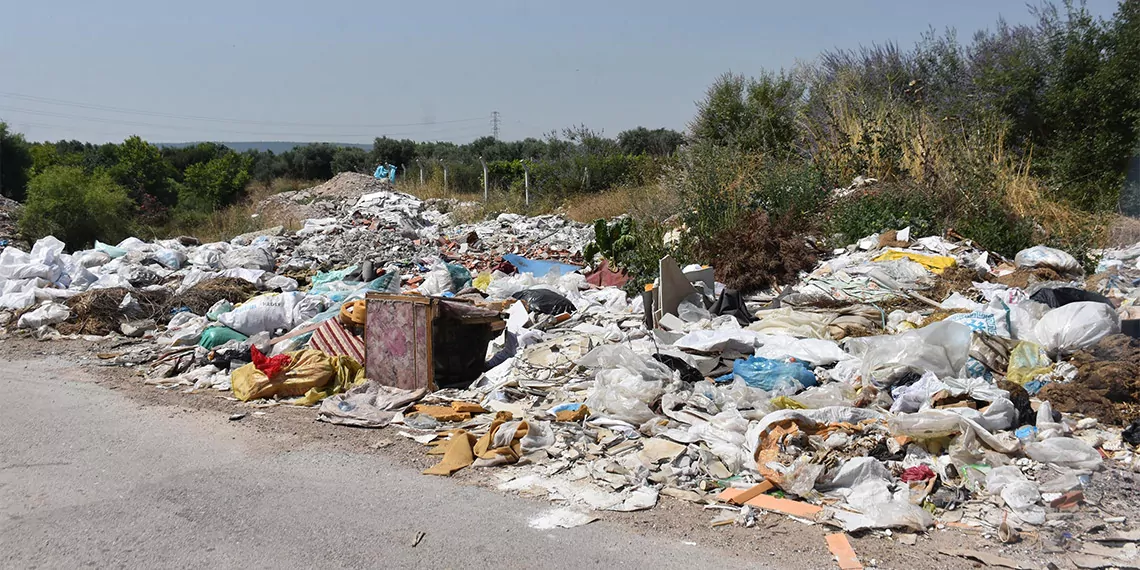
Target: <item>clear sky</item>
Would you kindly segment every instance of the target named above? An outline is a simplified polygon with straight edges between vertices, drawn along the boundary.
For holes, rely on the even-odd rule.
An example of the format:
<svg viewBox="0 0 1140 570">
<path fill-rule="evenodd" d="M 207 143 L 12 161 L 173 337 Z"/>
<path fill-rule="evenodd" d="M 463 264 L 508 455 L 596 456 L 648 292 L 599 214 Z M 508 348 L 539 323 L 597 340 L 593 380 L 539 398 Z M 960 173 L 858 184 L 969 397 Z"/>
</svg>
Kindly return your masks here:
<svg viewBox="0 0 1140 570">
<path fill-rule="evenodd" d="M 822 50 L 894 41 L 909 48 L 927 28 L 955 28 L 963 40 L 1002 17 L 1013 23 L 1031 21 L 1028 5 L 1016 0 L 753 0 L 682 2 L 674 0 L 482 1 L 460 0 L 348 1 L 171 1 L 5 0 L 0 3 L 0 119 L 32 140 L 80 139 L 95 142 L 118 141 L 133 133 L 155 142 L 204 140 L 237 141 L 264 140 L 367 142 L 379 135 L 464 142 L 489 133 L 492 110 L 501 113 L 501 138 L 512 140 L 582 123 L 611 135 L 636 126 L 684 129 L 707 85 L 725 70 L 749 74 L 811 60 Z M 1109 18 L 1117 0 L 1088 0 L 1089 10 Z"/>
</svg>

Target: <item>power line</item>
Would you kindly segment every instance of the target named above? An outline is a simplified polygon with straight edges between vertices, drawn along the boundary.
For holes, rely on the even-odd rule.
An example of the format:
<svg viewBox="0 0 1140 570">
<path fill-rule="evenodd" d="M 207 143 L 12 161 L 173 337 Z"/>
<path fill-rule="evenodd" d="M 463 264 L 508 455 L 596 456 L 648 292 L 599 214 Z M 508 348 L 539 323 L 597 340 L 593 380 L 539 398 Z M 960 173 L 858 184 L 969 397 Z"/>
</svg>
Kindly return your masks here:
<svg viewBox="0 0 1140 570">
<path fill-rule="evenodd" d="M 60 129 L 76 131 L 89 134 L 111 135 L 115 136 L 138 135 L 148 139 L 176 138 L 176 135 L 159 135 L 155 133 L 138 132 L 130 128 L 118 129 L 103 129 L 71 124 L 66 125 L 50 123 L 21 121 L 11 123 L 23 127 L 33 127 L 47 129 Z M 473 135 L 485 127 L 478 125 L 461 127 L 457 129 L 438 133 L 442 137 L 458 137 L 466 135 Z M 333 135 L 333 137 L 344 138 L 362 137 L 375 138 L 371 135 L 349 134 Z M 393 133 L 383 136 L 400 136 L 402 133 Z M 303 135 L 307 136 L 317 136 L 315 135 Z M 281 136 L 288 136 L 287 133 Z M 224 143 L 228 141 L 218 141 Z"/>
<path fill-rule="evenodd" d="M 371 136 L 367 133 L 328 133 L 306 132 L 255 131 L 243 130 L 221 129 L 204 126 L 160 124 L 138 121 L 102 118 L 31 109 L 0 106 L 0 110 L 18 113 L 118 125 L 137 126 L 178 131 L 180 130 L 216 132 L 221 133 L 263 136 L 355 137 Z M 468 126 L 445 127 L 441 129 L 419 129 L 412 131 L 388 133 L 383 136 L 405 136 L 454 132 L 485 128 L 478 125 L 466 125 Z M 369 128 L 363 126 L 359 128 Z"/>
<path fill-rule="evenodd" d="M 293 122 L 265 121 L 163 113 L 157 112 L 77 102 L 10 92 L 0 92 L 0 96 L 40 103 L 126 114 L 164 118 L 212 122 L 273 126 L 351 128 L 383 128 L 425 126 L 482 121 L 483 117 L 437 121 L 429 121 L 410 123 L 374 124 L 297 123 Z"/>
</svg>

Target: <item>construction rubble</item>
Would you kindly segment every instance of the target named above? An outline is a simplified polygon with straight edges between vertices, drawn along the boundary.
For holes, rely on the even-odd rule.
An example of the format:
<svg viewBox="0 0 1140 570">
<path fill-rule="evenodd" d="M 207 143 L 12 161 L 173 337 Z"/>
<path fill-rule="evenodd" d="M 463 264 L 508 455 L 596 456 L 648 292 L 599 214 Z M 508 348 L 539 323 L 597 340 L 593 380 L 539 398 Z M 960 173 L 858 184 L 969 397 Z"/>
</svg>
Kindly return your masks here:
<svg viewBox="0 0 1140 570">
<path fill-rule="evenodd" d="M 1083 494 L 1107 470 L 1140 471 L 1140 304 L 1140 247 L 1103 251 L 1094 275 L 1067 253 L 1038 245 L 1006 260 L 962 239 L 913 236 L 903 227 L 834 251 L 794 285 L 745 296 L 715 281 L 715 268 L 661 262 L 661 275 L 650 291 L 632 298 L 611 283 L 622 276 L 605 267 L 601 277 L 581 257 L 595 230 L 557 216 L 525 217 L 508 213 L 476 224 L 457 224 L 443 204 L 366 186 L 364 195 L 334 194 L 297 232 L 279 228 L 205 245 L 190 237 L 149 242 L 133 238 L 68 254 L 59 240 L 43 237 L 27 252 L 8 246 L 0 257 L 0 326 L 42 339 L 127 336 L 118 352 L 99 355 L 104 365 L 137 367 L 157 389 L 225 392 L 238 406 L 309 405 L 320 420 L 359 428 L 384 428 L 417 441 L 439 461 L 424 473 L 443 477 L 468 468 L 490 468 L 502 490 L 543 497 L 578 510 L 634 511 L 655 507 L 662 495 L 707 506 L 710 524 L 752 526 L 763 512 L 846 531 L 921 533 L 950 526 L 1010 543 L 1024 533 L 1075 532 L 1072 516 L 1083 511 L 1103 523 L 1087 543 L 1114 545 L 1112 556 L 1135 555 L 1140 533 L 1104 504 L 1088 505 Z M 841 534 L 834 548 L 850 550 Z"/>
</svg>

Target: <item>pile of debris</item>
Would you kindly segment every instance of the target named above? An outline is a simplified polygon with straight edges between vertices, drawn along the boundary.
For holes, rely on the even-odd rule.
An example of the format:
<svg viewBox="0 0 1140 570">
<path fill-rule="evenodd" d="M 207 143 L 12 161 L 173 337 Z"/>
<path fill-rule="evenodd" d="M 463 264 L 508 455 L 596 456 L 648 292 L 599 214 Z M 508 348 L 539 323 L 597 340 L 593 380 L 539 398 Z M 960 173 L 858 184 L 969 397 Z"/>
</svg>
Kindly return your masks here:
<svg viewBox="0 0 1140 570">
<path fill-rule="evenodd" d="M 382 190 L 334 203 L 327 216 L 306 220 L 303 229 L 198 245 L 185 240 L 135 241 L 65 255 L 59 241 L 45 237 L 28 254 L 8 247 L 0 258 L 1 301 L 11 325 L 43 338 L 120 332 L 152 338 L 107 363 L 149 366 L 147 382 L 168 389 L 232 391 L 238 400 L 317 406 L 320 421 L 375 428 L 393 425 L 441 458 L 426 474 L 446 476 L 469 467 L 500 467 L 501 488 L 587 509 L 627 511 L 651 508 L 664 495 L 707 505 L 719 513 L 710 523 L 752 525 L 761 511 L 854 532 L 883 528 L 922 533 L 938 525 L 978 529 L 1003 541 L 1036 528 L 1066 534 L 1077 523 L 1054 515 L 1078 510 L 1095 473 L 1108 467 L 1140 470 L 1140 423 L 1130 426 L 1140 402 L 1139 247 L 1105 252 L 1097 275 L 1084 280 L 1079 261 L 1061 251 L 1038 245 L 1007 261 L 964 240 L 932 236 L 913 239 L 906 229 L 868 237 L 829 255 L 791 286 L 745 297 L 717 282 L 714 267 L 680 267 L 666 256 L 652 290 L 629 299 L 621 289 L 588 283 L 581 255 L 594 230 L 555 216 L 527 217 L 509 214 L 476 224 L 454 224 L 449 215 L 408 195 Z"/>
<path fill-rule="evenodd" d="M 5 247 L 19 243 L 18 235 L 18 230 L 16 224 L 22 206 L 16 201 L 0 195 L 0 247 Z"/>
</svg>

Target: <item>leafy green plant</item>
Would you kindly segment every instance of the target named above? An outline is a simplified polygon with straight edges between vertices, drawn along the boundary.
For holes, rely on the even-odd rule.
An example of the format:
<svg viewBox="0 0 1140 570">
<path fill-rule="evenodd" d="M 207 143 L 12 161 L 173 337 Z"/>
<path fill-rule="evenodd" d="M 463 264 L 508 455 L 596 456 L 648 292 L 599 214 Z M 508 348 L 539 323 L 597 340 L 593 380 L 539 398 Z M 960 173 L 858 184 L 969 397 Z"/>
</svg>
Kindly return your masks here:
<svg viewBox="0 0 1140 570">
<path fill-rule="evenodd" d="M 608 225 L 605 219 L 599 219 L 594 222 L 595 240 L 587 244 L 583 252 L 584 257 L 587 263 L 592 263 L 599 254 L 612 264 L 620 266 L 623 255 L 634 248 L 636 240 L 633 234 L 633 219 L 626 217 Z"/>
</svg>

